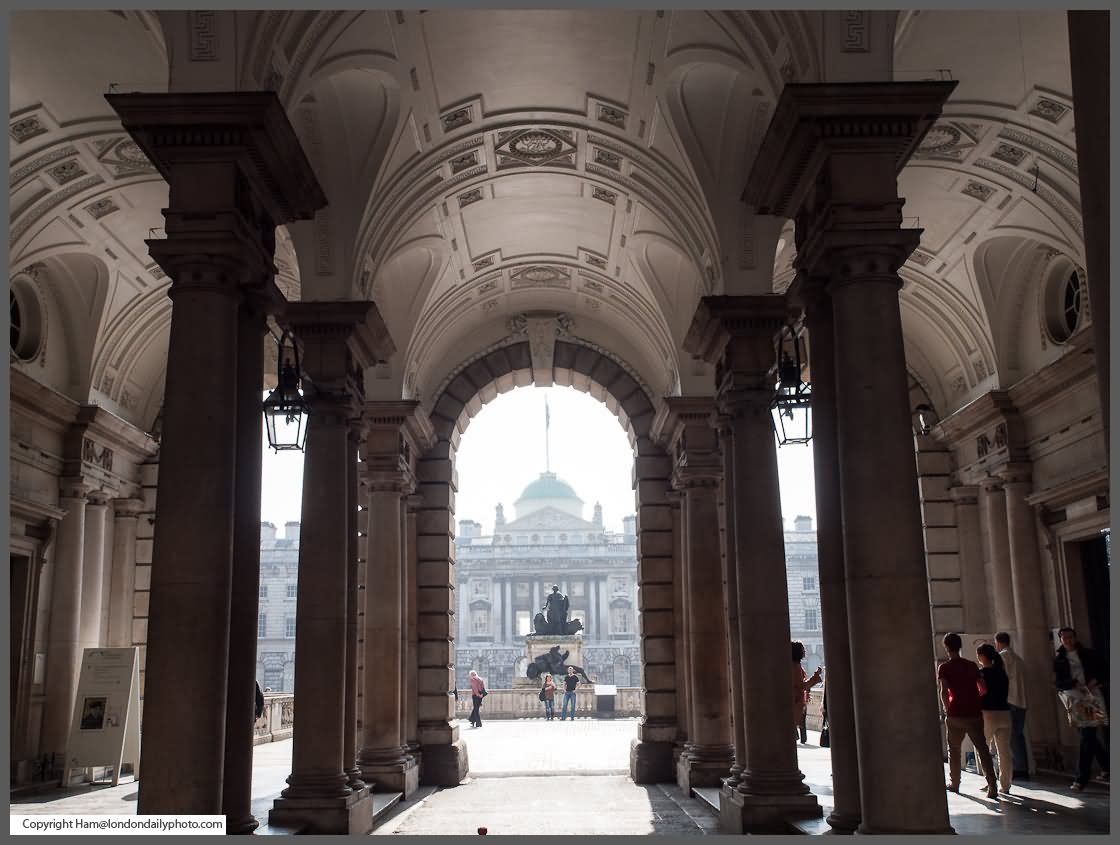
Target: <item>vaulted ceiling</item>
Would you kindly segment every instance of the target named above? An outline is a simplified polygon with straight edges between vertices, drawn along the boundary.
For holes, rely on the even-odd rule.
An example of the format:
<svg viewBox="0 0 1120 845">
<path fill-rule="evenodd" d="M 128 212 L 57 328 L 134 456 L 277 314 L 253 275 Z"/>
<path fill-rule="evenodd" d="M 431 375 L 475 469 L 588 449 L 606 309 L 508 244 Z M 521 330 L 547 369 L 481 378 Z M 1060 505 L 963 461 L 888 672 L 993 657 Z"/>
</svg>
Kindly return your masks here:
<svg viewBox="0 0 1120 845">
<path fill-rule="evenodd" d="M 113 83 L 121 90 L 274 89 L 280 96 L 330 202 L 316 218 L 279 232 L 277 261 L 281 286 L 292 299 L 373 298 L 384 316 L 399 353 L 366 382 L 372 397 L 429 400 L 449 371 L 509 337 L 511 318 L 524 313 L 567 314 L 573 334 L 628 363 L 653 396 L 711 391 L 711 372 L 681 350 L 681 341 L 700 295 L 784 290 L 793 271 L 792 223 L 755 217 L 739 200 L 754 154 L 784 82 L 828 79 L 860 55 L 850 44 L 884 45 L 878 64 L 900 80 L 947 77 L 960 81 L 943 114 L 899 179 L 908 225 L 923 228 L 921 246 L 904 268 L 903 317 L 910 370 L 943 416 L 994 386 L 1006 386 L 1064 351 L 1039 328 L 1041 288 L 1054 263 L 1083 264 L 1065 17 L 1060 11 L 855 13 L 793 12 L 436 10 L 345 12 L 14 12 L 11 31 L 11 273 L 27 270 L 49 318 L 86 329 L 50 333 L 43 362 L 20 362 L 75 398 L 98 400 L 146 428 L 159 410 L 170 307 L 164 277 L 147 255 L 144 238 L 159 237 L 167 188 L 129 139 L 102 97 Z"/>
</svg>

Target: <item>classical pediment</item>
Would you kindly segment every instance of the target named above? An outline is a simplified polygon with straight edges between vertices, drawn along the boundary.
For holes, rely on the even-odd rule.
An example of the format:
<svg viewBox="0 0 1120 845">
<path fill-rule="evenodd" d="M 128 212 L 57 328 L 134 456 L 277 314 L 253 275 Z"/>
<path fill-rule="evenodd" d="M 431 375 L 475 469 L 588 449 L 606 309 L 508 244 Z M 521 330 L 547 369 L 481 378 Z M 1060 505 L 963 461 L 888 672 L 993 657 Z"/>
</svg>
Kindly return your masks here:
<svg viewBox="0 0 1120 845">
<path fill-rule="evenodd" d="M 574 516 L 554 507 L 544 507 L 525 516 L 507 523 L 498 533 L 504 533 L 530 531 L 556 531 L 593 532 L 603 530 L 599 526 Z"/>
</svg>

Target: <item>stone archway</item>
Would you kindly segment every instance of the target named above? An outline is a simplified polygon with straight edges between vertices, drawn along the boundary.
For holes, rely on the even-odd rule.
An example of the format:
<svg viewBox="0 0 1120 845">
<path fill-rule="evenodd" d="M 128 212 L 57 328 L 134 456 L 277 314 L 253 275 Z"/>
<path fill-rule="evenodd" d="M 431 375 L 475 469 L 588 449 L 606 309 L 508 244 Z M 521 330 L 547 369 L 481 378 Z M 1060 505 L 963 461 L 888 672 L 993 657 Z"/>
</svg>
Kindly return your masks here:
<svg viewBox="0 0 1120 845">
<path fill-rule="evenodd" d="M 453 661 L 455 591 L 454 563 L 455 453 L 462 432 L 485 402 L 517 386 L 558 384 L 584 390 L 604 402 L 625 428 L 634 450 L 636 495 L 641 674 L 644 696 L 638 736 L 631 749 L 631 775 L 639 784 L 673 780 L 673 743 L 678 740 L 676 633 L 674 629 L 674 538 L 669 455 L 650 437 L 655 408 L 650 394 L 626 368 L 603 352 L 571 338 L 560 340 L 551 335 L 542 343 L 530 333 L 530 340 L 519 340 L 492 350 L 462 366 L 443 387 L 429 413 L 435 442 L 418 460 L 417 599 L 419 610 L 419 734 L 424 757 L 422 782 L 443 785 L 457 784 L 470 767 L 447 698 Z"/>
</svg>

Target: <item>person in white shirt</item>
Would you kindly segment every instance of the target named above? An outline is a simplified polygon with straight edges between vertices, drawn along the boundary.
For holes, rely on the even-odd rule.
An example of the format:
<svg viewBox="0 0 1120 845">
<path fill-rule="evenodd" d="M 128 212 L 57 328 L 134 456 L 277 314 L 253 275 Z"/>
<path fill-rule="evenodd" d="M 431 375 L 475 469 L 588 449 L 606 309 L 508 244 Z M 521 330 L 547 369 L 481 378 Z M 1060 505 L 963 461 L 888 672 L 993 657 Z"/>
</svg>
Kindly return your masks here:
<svg viewBox="0 0 1120 845">
<path fill-rule="evenodd" d="M 995 634 L 994 638 L 1009 679 L 1008 700 L 1011 716 L 1011 748 L 1013 764 L 1013 778 L 1023 780 L 1029 779 L 1029 765 L 1024 733 L 1027 704 L 1026 668 L 1023 659 L 1011 649 L 1009 633 L 1001 631 Z"/>
</svg>

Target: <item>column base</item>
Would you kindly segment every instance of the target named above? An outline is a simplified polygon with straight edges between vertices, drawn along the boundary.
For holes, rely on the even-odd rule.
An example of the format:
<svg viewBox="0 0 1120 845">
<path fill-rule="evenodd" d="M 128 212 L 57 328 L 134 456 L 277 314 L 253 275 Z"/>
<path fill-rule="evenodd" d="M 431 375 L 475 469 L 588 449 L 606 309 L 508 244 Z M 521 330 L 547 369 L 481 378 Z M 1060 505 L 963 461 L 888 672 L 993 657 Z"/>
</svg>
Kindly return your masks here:
<svg viewBox="0 0 1120 845">
<path fill-rule="evenodd" d="M 420 782 L 426 785 L 443 786 L 447 787 L 456 786 L 467 776 L 469 769 L 469 761 L 466 747 L 462 740 L 457 739 L 447 744 L 421 745 L 423 768 Z"/>
<path fill-rule="evenodd" d="M 360 761 L 361 777 L 370 787 L 372 792 L 401 792 L 406 800 L 416 791 L 419 785 L 419 766 L 417 760 L 406 753 L 386 755 L 387 759 Z"/>
<path fill-rule="evenodd" d="M 720 751 L 716 749 L 708 750 L 693 748 L 680 756 L 677 763 L 676 776 L 677 784 L 686 795 L 691 795 L 691 789 L 698 787 L 722 787 L 724 779 L 729 775 L 734 759 L 734 752 L 730 748 Z"/>
<path fill-rule="evenodd" d="M 360 769 L 355 766 L 344 770 L 347 780 L 347 784 L 352 789 L 357 791 L 368 786 L 362 778 Z"/>
<path fill-rule="evenodd" d="M 834 834 L 848 835 L 855 833 L 860 823 L 861 819 L 859 815 L 855 813 L 834 812 L 826 818 L 826 822 L 830 825 Z"/>
<path fill-rule="evenodd" d="M 269 815 L 269 824 L 297 828 L 301 834 L 368 834 L 373 828 L 373 800 L 367 789 L 363 789 L 341 798 L 277 798 Z"/>
<path fill-rule="evenodd" d="M 635 738 L 630 745 L 630 777 L 636 784 L 651 784 L 672 782 L 675 765 L 673 743 L 666 741 L 652 741 Z"/>
<path fill-rule="evenodd" d="M 790 820 L 820 817 L 823 813 L 815 795 L 763 795 L 745 794 L 737 790 L 724 787 L 720 793 L 720 809 L 719 816 L 721 833 L 791 833 Z"/>
<path fill-rule="evenodd" d="M 235 818 L 227 816 L 226 827 L 226 831 L 227 835 L 251 835 L 259 826 L 259 821 L 250 814 L 243 817 Z"/>
</svg>

